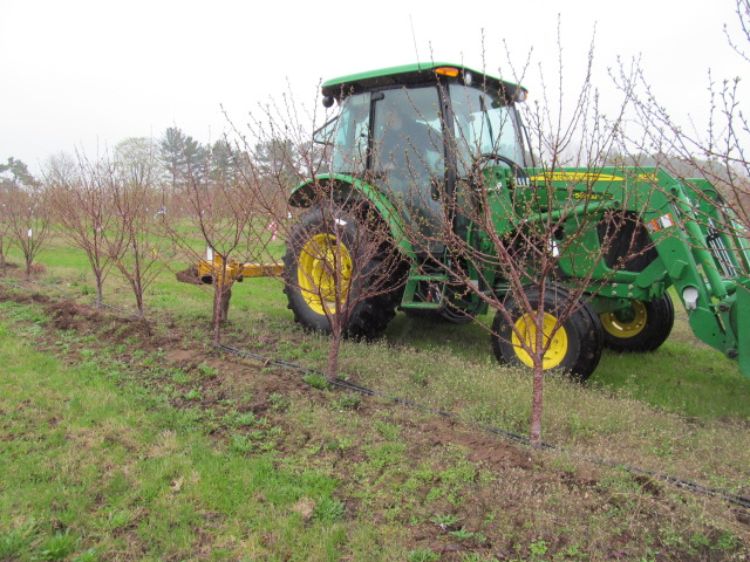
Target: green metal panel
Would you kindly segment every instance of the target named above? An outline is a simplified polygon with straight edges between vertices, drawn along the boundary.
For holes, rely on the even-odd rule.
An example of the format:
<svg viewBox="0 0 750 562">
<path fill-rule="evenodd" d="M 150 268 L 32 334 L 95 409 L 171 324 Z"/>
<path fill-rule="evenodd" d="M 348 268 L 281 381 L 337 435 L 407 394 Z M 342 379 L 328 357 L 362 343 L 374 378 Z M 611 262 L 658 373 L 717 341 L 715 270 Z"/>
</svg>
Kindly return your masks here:
<svg viewBox="0 0 750 562">
<path fill-rule="evenodd" d="M 750 282 L 746 285 L 738 285 L 736 295 L 735 309 L 732 315 L 736 323 L 736 330 L 738 346 L 738 356 L 741 373 L 746 377 L 750 377 Z"/>
</svg>

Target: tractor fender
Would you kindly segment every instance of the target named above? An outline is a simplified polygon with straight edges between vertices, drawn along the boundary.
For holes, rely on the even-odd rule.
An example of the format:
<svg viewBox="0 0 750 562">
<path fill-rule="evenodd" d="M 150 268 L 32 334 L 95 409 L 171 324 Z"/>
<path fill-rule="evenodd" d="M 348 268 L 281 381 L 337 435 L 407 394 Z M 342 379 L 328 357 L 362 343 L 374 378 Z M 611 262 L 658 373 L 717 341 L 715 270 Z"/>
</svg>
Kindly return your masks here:
<svg viewBox="0 0 750 562">
<path fill-rule="evenodd" d="M 398 249 L 408 258 L 415 258 L 414 248 L 405 235 L 403 222 L 396 208 L 387 197 L 380 192 L 377 188 L 361 180 L 345 174 L 321 174 L 315 178 L 307 180 L 294 188 L 289 198 L 289 204 L 294 207 L 308 208 L 314 203 L 317 189 L 330 186 L 335 190 L 340 190 L 344 192 L 356 191 L 370 202 L 389 229 Z"/>
</svg>

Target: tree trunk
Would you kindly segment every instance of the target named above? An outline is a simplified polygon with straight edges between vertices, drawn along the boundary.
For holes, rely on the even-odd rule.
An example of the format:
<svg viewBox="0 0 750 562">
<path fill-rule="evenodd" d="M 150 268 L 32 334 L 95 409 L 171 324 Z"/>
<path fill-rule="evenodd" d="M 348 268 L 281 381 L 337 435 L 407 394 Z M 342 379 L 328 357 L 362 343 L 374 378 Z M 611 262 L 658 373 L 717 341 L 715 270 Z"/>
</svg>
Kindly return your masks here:
<svg viewBox="0 0 750 562">
<path fill-rule="evenodd" d="M 214 294 L 213 305 L 213 341 L 214 345 L 220 345 L 221 325 L 227 321 L 231 296 L 231 286 L 223 286 L 217 283 Z"/>
<path fill-rule="evenodd" d="M 332 332 L 330 339 L 331 339 L 329 348 L 326 371 L 326 375 L 329 381 L 338 378 L 338 368 L 339 354 L 341 339 L 341 334 L 336 334 Z"/>
<path fill-rule="evenodd" d="M 539 447 L 541 443 L 543 405 L 543 394 L 544 374 L 542 361 L 542 357 L 534 357 L 532 399 L 530 425 L 530 444 L 534 447 Z"/>
<path fill-rule="evenodd" d="M 103 307 L 103 283 L 102 276 L 101 272 L 95 272 L 96 294 L 95 306 L 98 310 Z"/>
<path fill-rule="evenodd" d="M 145 313 L 143 297 L 143 291 L 139 284 L 133 284 L 136 301 L 137 313 L 138 318 L 145 319 Z"/>
</svg>

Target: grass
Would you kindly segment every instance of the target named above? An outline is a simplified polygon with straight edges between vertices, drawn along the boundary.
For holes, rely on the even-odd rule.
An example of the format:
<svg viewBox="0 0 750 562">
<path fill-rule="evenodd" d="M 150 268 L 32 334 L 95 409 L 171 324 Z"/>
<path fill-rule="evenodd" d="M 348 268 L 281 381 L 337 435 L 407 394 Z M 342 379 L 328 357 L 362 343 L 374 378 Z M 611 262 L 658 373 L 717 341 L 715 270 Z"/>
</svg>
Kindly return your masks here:
<svg viewBox="0 0 750 562">
<path fill-rule="evenodd" d="M 606 353 L 590 384 L 584 387 L 551 377 L 546 387 L 545 439 L 564 447 L 562 455 L 518 450 L 476 429 L 480 423 L 526 433 L 531 382 L 523 371 L 500 368 L 489 354 L 488 336 L 481 326 L 436 325 L 398 315 L 381 341 L 371 344 L 344 342 L 341 370 L 357 382 L 386 393 L 454 412 L 465 423 L 454 426 L 433 416 L 329 388 L 323 379 L 278 372 L 271 367 L 213 356 L 205 345 L 211 296 L 205 288 L 177 283 L 167 270 L 157 280 L 148 301 L 160 337 L 179 334 L 189 360 L 170 359 L 170 348 L 152 349 L 114 325 L 91 330 L 60 332 L 51 327 L 49 311 L 33 304 L 0 303 L 0 365 L 9 366 L 0 376 L 0 442 L 0 472 L 11 476 L 0 481 L 0 559 L 221 559 L 490 560 L 496 558 L 527 560 L 652 559 L 728 559 L 746 552 L 748 529 L 730 508 L 718 501 L 686 495 L 666 485 L 589 465 L 580 457 L 593 456 L 664 471 L 742 493 L 748 489 L 750 386 L 733 363 L 695 341 L 680 316 L 673 336 L 658 352 L 636 356 Z M 326 362 L 326 339 L 294 327 L 277 280 L 257 279 L 235 286 L 226 341 L 250 350 L 318 367 Z M 4 286 L 91 301 L 93 287 L 81 256 L 56 239 L 39 258 L 48 271 L 30 286 L 11 277 Z M 130 295 L 114 274 L 106 287 L 107 301 L 127 307 Z M 30 349 L 29 341 L 45 342 L 44 349 Z"/>
<path fill-rule="evenodd" d="M 0 560 L 106 560 L 124 556 L 147 559 L 188 558 L 202 552 L 216 559 L 236 559 L 241 551 L 251 556 L 271 552 L 306 552 L 314 558 L 335 557 L 342 539 L 337 514 L 341 508 L 332 495 L 337 489 L 336 479 L 314 468 L 280 467 L 274 451 L 247 456 L 245 447 L 220 447 L 207 437 L 191 412 L 174 409 L 165 399 L 127 382 L 122 372 L 101 366 L 101 361 L 87 360 L 74 367 L 65 365 L 51 355 L 33 350 L 6 320 L 0 323 L 0 404 L 3 446 L 0 452 Z M 311 498 L 319 506 L 320 516 L 305 524 L 292 508 L 301 498 Z M 23 317 L 25 310 L 9 310 L 15 318 Z M 40 318 L 32 311 L 27 318 L 36 324 Z M 239 416 L 238 425 L 251 422 Z M 263 545 L 272 536 L 274 545 Z"/>
</svg>

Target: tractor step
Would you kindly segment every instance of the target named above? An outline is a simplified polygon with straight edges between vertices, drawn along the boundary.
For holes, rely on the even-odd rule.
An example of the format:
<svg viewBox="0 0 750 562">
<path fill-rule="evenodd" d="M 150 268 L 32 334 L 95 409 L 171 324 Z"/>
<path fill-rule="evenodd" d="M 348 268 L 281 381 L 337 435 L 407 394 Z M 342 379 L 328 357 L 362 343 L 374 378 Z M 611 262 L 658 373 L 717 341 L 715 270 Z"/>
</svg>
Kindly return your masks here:
<svg viewBox="0 0 750 562">
<path fill-rule="evenodd" d="M 399 308 L 406 309 L 415 309 L 432 310 L 436 310 L 441 308 L 441 304 L 436 302 L 413 301 L 409 303 L 402 303 Z"/>
<path fill-rule="evenodd" d="M 428 309 L 432 310 L 440 308 L 442 300 L 445 285 L 449 279 L 446 274 L 425 274 L 412 272 L 407 280 L 400 306 L 405 309 Z M 421 299 L 415 300 L 419 286 L 423 283 L 439 285 L 439 295 L 430 302 L 425 301 Z"/>
</svg>

